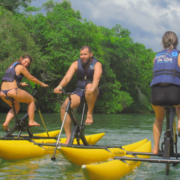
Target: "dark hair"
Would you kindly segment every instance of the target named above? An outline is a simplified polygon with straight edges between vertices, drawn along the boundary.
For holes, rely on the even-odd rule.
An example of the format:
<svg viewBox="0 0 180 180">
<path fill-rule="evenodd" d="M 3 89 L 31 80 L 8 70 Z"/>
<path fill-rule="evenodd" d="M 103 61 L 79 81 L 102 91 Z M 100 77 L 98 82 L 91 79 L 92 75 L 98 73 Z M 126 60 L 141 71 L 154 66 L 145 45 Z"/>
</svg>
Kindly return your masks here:
<svg viewBox="0 0 180 180">
<path fill-rule="evenodd" d="M 22 60 L 26 58 L 27 58 L 31 61 L 29 62 L 32 62 L 32 57 L 30 55 L 26 54 L 24 55 L 23 55 L 17 60 L 11 64 L 8 68 L 12 66 L 12 64 L 14 64 L 16 62 L 20 62 L 21 64 L 21 57 L 22 59 Z M 26 68 L 29 70 L 30 69 L 30 65 Z"/>
<path fill-rule="evenodd" d="M 90 54 L 92 52 L 90 47 L 88 45 L 84 45 L 80 50 L 83 50 L 87 48 Z"/>
<path fill-rule="evenodd" d="M 162 39 L 162 43 L 165 49 L 166 48 L 167 48 L 171 50 L 176 49 L 178 44 L 178 39 L 177 35 L 173 32 L 172 31 L 168 31 L 163 35 Z"/>
</svg>

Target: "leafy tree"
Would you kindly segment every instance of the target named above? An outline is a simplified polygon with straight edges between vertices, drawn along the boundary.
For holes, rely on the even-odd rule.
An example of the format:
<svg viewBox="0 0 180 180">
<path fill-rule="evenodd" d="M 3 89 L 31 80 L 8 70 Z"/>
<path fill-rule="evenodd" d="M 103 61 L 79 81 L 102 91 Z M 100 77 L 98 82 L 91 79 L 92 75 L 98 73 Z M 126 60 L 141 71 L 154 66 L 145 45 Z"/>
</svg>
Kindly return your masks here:
<svg viewBox="0 0 180 180">
<path fill-rule="evenodd" d="M 129 93 L 132 98 L 133 96 L 134 103 L 129 107 L 130 111 L 146 111 L 152 109 L 149 105 L 150 93 L 149 82 L 151 78 L 152 66 L 152 61 L 154 54 L 151 49 L 146 50 L 144 45 L 133 42 L 131 38 L 129 37 L 130 33 L 127 29 L 122 29 L 121 25 L 117 25 L 111 29 L 111 31 L 104 28 L 100 28 L 102 32 L 106 37 L 103 42 L 103 46 L 106 50 L 105 58 L 109 63 L 110 68 L 116 76 L 116 80 L 120 82 L 122 86 L 121 89 Z M 143 96 L 145 98 L 139 98 Z"/>
<path fill-rule="evenodd" d="M 110 82 L 104 86 L 102 87 L 106 87 L 106 89 L 103 93 L 103 100 L 97 101 L 95 111 L 105 113 L 118 113 L 122 111 L 125 108 L 130 105 L 133 101 L 133 100 L 129 95 L 127 92 L 121 91 L 120 90 L 121 84 L 117 81 L 113 82 Z"/>
<path fill-rule="evenodd" d="M 28 6 L 32 1 L 33 0 L 0 0 L 0 6 L 1 6 L 8 10 L 12 12 L 17 12 L 22 8 L 27 8 Z"/>
</svg>

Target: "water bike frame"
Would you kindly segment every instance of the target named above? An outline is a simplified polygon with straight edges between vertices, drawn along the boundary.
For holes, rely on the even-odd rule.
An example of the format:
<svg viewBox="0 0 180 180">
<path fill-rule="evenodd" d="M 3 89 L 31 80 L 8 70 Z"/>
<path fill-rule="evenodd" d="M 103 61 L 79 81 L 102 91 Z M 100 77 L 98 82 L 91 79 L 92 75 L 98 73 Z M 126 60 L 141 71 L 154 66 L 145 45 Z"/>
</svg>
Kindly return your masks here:
<svg viewBox="0 0 180 180">
<path fill-rule="evenodd" d="M 28 113 L 26 113 L 19 121 L 19 117 L 18 119 L 16 111 L 15 109 L 14 98 L 6 96 L 6 99 L 10 100 L 12 104 L 12 108 L 14 113 L 15 124 L 16 125 L 9 130 L 5 132 L 7 133 L 3 136 L 5 137 L 0 138 L 2 141 L 2 139 L 11 140 L 26 140 L 24 139 L 31 140 L 32 138 L 35 139 L 42 139 L 42 137 L 38 136 L 34 136 L 29 125 L 28 120 Z M 49 135 L 43 119 L 37 99 L 38 87 L 36 86 L 34 90 L 31 85 L 26 86 L 31 89 L 33 98 L 34 98 L 35 104 L 35 111 L 36 109 L 39 113 L 41 119 L 45 128 L 47 135 L 47 137 L 43 137 L 43 139 L 58 139 L 55 137 L 49 137 Z M 27 131 L 28 135 L 29 136 L 25 136 L 21 135 L 23 131 Z M 15 132 L 18 131 L 18 135 L 13 135 L 14 131 Z"/>
<path fill-rule="evenodd" d="M 83 94 L 82 100 L 81 102 L 83 106 L 81 118 L 80 122 L 76 119 L 71 108 L 71 95 L 73 95 L 80 91 L 86 92 L 85 91 L 85 89 L 78 89 L 72 93 L 67 92 L 62 88 L 61 90 L 63 94 L 67 95 L 69 99 L 68 103 L 66 107 L 64 118 L 63 122 L 64 121 L 68 112 L 69 116 L 70 115 L 71 120 L 73 124 L 73 127 L 69 143 L 67 144 L 68 145 L 59 143 L 55 145 L 56 144 L 51 144 L 45 143 L 47 144 L 41 143 L 33 143 L 38 145 L 55 146 L 72 147 L 78 148 L 91 149 L 100 149 L 117 148 L 122 148 L 122 146 L 118 146 L 114 145 L 115 146 L 97 145 L 89 145 L 84 135 L 85 127 L 84 116 L 86 105 L 85 94 Z M 61 134 L 62 130 L 64 124 L 62 123 L 61 129 L 60 132 Z M 77 145 L 73 144 L 74 140 L 78 141 L 77 142 Z M 81 140 L 83 144 L 80 145 L 80 140 Z M 56 141 L 59 142 L 59 140 Z"/>
<path fill-rule="evenodd" d="M 140 158 L 120 157 L 115 156 L 114 159 L 116 159 L 124 161 L 128 160 L 137 161 L 147 162 L 156 163 L 165 163 L 166 165 L 166 175 L 170 174 L 169 173 L 170 164 L 173 164 L 171 165 L 175 166 L 180 163 L 180 161 L 178 158 L 180 157 L 180 153 L 177 152 L 177 136 L 176 129 L 175 114 L 176 112 L 175 107 L 174 107 L 170 105 L 166 105 L 168 106 L 164 106 L 166 111 L 166 130 L 164 134 L 164 140 L 161 145 L 161 152 L 157 154 L 150 153 L 134 152 L 128 152 L 134 155 L 144 155 L 157 156 L 162 158 L 152 158 L 148 159 L 144 158 Z"/>
<path fill-rule="evenodd" d="M 86 103 L 85 99 L 85 95 L 83 93 L 82 100 L 83 106 L 81 119 L 79 124 L 79 122 L 78 122 L 73 113 L 73 110 L 71 108 L 71 95 L 75 94 L 80 91 L 86 92 L 85 91 L 85 89 L 78 89 L 72 93 L 68 93 L 63 89 L 62 88 L 63 94 L 64 94 L 68 96 L 69 100 L 66 107 L 65 114 L 65 118 L 67 114 L 68 113 L 70 117 L 73 124 L 73 127 L 72 131 L 68 145 L 69 146 L 73 145 L 73 142 L 75 138 L 76 140 L 78 145 L 80 145 L 80 141 L 81 139 L 83 143 L 86 147 L 88 145 L 88 141 L 87 143 L 85 136 L 84 135 L 85 124 L 84 123 L 84 115 Z"/>
</svg>

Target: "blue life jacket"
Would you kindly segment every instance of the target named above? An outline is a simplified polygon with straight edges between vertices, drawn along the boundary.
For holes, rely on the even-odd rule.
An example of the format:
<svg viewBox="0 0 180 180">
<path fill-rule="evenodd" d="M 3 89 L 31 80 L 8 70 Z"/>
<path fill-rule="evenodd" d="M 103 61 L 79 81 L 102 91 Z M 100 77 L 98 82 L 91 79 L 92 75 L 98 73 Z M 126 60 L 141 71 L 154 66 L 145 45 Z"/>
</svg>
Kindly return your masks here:
<svg viewBox="0 0 180 180">
<path fill-rule="evenodd" d="M 78 63 L 77 76 L 78 80 L 77 85 L 78 87 L 85 88 L 87 84 L 92 83 L 93 81 L 94 71 L 94 67 L 97 61 L 98 63 L 98 60 L 93 57 L 93 59 L 89 66 L 87 70 L 87 74 L 85 71 L 82 65 L 81 60 L 82 59 L 78 59 Z"/>
<path fill-rule="evenodd" d="M 21 81 L 23 77 L 23 74 L 21 74 L 17 76 L 15 70 L 16 65 L 21 64 L 20 62 L 14 62 L 16 63 L 12 64 L 12 66 L 6 70 L 4 75 L 2 79 L 2 81 L 14 82 L 12 81 L 16 80 L 18 86 Z"/>
<path fill-rule="evenodd" d="M 174 49 L 171 51 L 170 51 L 166 49 L 158 53 L 157 54 L 155 58 L 153 70 L 153 77 L 152 81 L 150 85 L 151 86 L 161 83 L 167 83 L 171 84 L 180 85 L 180 69 L 178 65 L 178 60 L 179 50 L 175 49 Z"/>
</svg>

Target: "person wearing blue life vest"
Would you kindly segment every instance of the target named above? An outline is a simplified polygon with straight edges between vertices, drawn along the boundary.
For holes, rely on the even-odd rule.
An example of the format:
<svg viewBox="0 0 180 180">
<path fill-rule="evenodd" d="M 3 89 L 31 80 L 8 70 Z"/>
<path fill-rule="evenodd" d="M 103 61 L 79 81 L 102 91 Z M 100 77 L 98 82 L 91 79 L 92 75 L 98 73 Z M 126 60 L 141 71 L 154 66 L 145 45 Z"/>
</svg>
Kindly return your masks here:
<svg viewBox="0 0 180 180">
<path fill-rule="evenodd" d="M 82 89 L 86 89 L 85 96 L 85 98 L 87 102 L 88 108 L 87 115 L 85 123 L 88 124 L 92 124 L 93 122 L 93 111 L 95 103 L 100 91 L 98 87 L 102 73 L 102 64 L 94 57 L 90 47 L 86 45 L 80 49 L 80 58 L 76 61 L 72 63 L 69 69 L 64 77 L 60 83 L 54 90 L 55 93 L 62 93 L 61 89 L 67 85 L 70 81 L 75 73 L 77 74 L 77 78 L 78 80 L 77 84 L 78 88 Z M 83 93 L 82 91 L 81 91 L 71 96 L 72 100 L 71 109 L 75 108 L 79 106 L 80 104 Z M 67 139 L 66 140 L 65 144 L 69 144 L 68 143 L 70 139 L 71 131 L 71 120 L 69 116 L 68 114 L 65 122 L 64 127 L 66 134 Z M 60 111 L 61 117 L 62 121 L 65 113 L 66 106 L 69 100 L 67 98 L 62 105 Z"/>
<path fill-rule="evenodd" d="M 152 81 L 150 85 L 151 89 L 151 103 L 156 115 L 153 127 L 154 144 L 153 153 L 156 154 L 159 152 L 159 143 L 162 130 L 163 121 L 165 116 L 165 108 L 158 105 L 163 105 L 168 104 L 176 106 L 180 105 L 180 59 L 179 50 L 176 49 L 178 44 L 178 39 L 177 35 L 173 32 L 172 31 L 168 31 L 163 35 L 162 40 L 162 42 L 164 49 L 156 54 L 156 55 L 153 61 L 154 64 L 153 69 L 153 77 Z M 176 107 L 176 112 L 178 120 L 178 131 L 180 131 L 180 107 Z"/>
<path fill-rule="evenodd" d="M 41 126 L 36 122 L 34 120 L 34 114 L 35 106 L 34 99 L 30 94 L 23 90 L 18 87 L 19 86 L 25 86 L 29 85 L 24 82 L 20 83 L 24 75 L 28 80 L 29 80 L 44 87 L 48 87 L 48 85 L 40 81 L 33 76 L 29 73 L 28 69 L 32 60 L 31 56 L 27 55 L 22 55 L 19 60 L 11 64 L 7 69 L 2 79 L 2 82 L 0 96 L 2 100 L 12 108 L 12 104 L 11 101 L 6 99 L 6 96 L 11 97 L 15 99 L 14 101 L 16 113 L 18 113 L 18 112 L 20 108 L 19 102 L 26 103 L 28 104 L 29 125 L 30 126 Z M 14 115 L 13 109 L 10 109 L 10 110 L 7 115 L 5 121 L 3 125 L 5 131 L 9 130 L 9 124 Z"/>
</svg>

